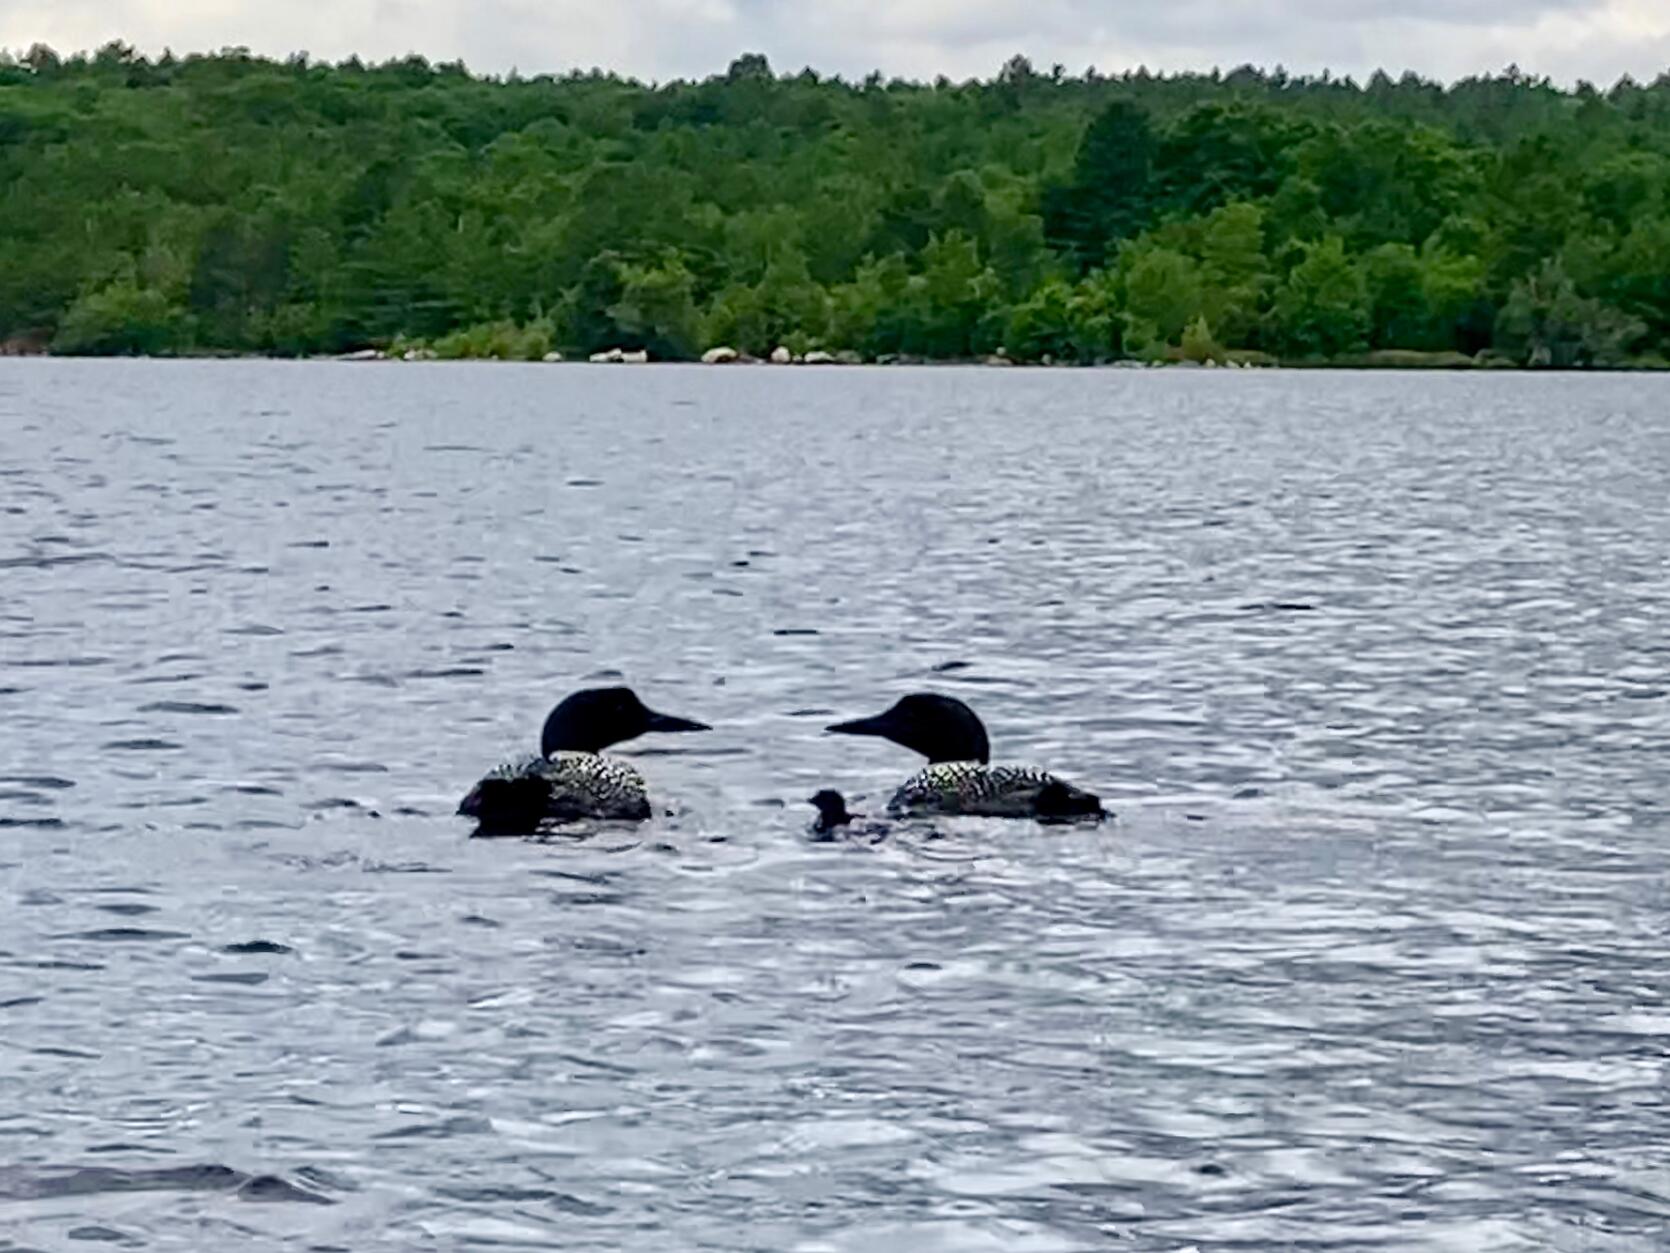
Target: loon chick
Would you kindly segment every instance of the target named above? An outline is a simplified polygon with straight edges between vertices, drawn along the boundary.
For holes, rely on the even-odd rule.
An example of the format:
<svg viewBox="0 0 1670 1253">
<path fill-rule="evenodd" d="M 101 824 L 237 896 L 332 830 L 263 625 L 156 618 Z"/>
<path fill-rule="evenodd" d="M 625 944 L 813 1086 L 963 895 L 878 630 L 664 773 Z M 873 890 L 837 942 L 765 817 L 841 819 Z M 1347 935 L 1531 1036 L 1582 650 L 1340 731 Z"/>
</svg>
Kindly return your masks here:
<svg viewBox="0 0 1670 1253">
<path fill-rule="evenodd" d="M 1098 797 L 1033 767 L 989 766 L 989 743 L 983 724 L 970 708 L 960 700 L 929 692 L 904 696 L 883 714 L 835 724 L 826 728 L 830 732 L 881 737 L 929 757 L 929 766 L 907 780 L 889 801 L 890 813 L 1027 817 L 1050 820 L 1105 816 Z"/>
<path fill-rule="evenodd" d="M 629 688 L 617 687 L 577 691 L 555 707 L 543 725 L 540 755 L 524 757 L 497 767 L 480 780 L 459 804 L 458 814 L 477 819 L 482 834 L 529 834 L 545 823 L 585 818 L 631 820 L 649 819 L 652 812 L 642 777 L 631 764 L 602 754 L 601 749 L 649 732 L 683 732 L 709 730 L 706 724 L 649 710 Z"/>
<path fill-rule="evenodd" d="M 813 825 L 813 832 L 828 839 L 838 827 L 850 824 L 855 816 L 847 810 L 845 800 L 840 792 L 824 788 L 808 798 L 808 802 L 817 808 L 818 816 Z"/>
<path fill-rule="evenodd" d="M 818 814 L 811 827 L 812 839 L 821 842 L 829 842 L 839 838 L 863 837 L 873 844 L 885 837 L 887 830 L 885 825 L 872 822 L 865 822 L 855 827 L 854 822 L 864 816 L 847 811 L 845 799 L 840 792 L 824 788 L 808 798 L 808 802 L 817 808 Z"/>
</svg>

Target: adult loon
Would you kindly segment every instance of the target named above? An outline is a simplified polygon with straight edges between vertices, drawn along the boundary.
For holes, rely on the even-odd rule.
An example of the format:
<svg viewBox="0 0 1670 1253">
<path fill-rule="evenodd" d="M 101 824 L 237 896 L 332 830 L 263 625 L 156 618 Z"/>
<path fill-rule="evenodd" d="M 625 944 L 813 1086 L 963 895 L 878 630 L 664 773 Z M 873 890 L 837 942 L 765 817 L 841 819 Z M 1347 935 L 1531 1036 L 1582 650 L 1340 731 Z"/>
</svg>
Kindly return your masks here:
<svg viewBox="0 0 1670 1253">
<path fill-rule="evenodd" d="M 889 812 L 902 815 L 968 815 L 1062 820 L 1105 816 L 1098 797 L 1033 767 L 989 766 L 989 742 L 982 722 L 963 701 L 929 692 L 904 696 L 883 714 L 835 724 L 826 728 L 830 732 L 881 737 L 929 757 L 929 765 L 906 781 L 889 801 Z"/>
<path fill-rule="evenodd" d="M 649 732 L 691 732 L 711 729 L 704 723 L 652 711 L 627 687 L 578 690 L 555 707 L 543 725 L 540 755 L 521 758 L 494 768 L 461 801 L 457 813 L 477 819 L 480 834 L 529 834 L 545 823 L 587 818 L 637 821 L 651 817 L 652 811 L 641 774 L 629 763 L 602 754 L 601 749 Z"/>
</svg>

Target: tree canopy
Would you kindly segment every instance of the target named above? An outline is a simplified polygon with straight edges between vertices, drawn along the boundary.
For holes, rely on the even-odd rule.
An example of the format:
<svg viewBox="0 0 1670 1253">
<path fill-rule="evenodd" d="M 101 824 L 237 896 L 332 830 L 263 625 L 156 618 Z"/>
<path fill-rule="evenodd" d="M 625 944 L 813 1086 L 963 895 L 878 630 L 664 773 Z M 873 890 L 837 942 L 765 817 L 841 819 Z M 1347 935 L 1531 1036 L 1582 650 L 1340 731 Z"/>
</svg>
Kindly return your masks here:
<svg viewBox="0 0 1670 1253">
<path fill-rule="evenodd" d="M 754 53 L 705 81 L 646 84 L 598 72 L 501 80 L 413 57 L 376 66 L 259 59 L 243 50 L 151 60 L 117 43 L 89 55 L 0 56 L 0 341 L 80 353 L 318 353 L 418 344 L 446 355 L 528 356 L 623 346 L 686 359 L 719 342 L 762 356 L 777 347 L 959 359 L 1002 351 L 1016 360 L 1099 361 L 1121 357 L 1345 359 L 1382 349 L 1489 355 L 1506 363 L 1578 366 L 1661 360 L 1670 353 L 1670 78 L 1567 91 L 1514 70 L 1444 86 L 1418 78 L 1300 78 L 1252 69 L 1175 76 L 1042 73 L 1015 57 L 990 81 L 920 83 L 780 74 Z"/>
</svg>

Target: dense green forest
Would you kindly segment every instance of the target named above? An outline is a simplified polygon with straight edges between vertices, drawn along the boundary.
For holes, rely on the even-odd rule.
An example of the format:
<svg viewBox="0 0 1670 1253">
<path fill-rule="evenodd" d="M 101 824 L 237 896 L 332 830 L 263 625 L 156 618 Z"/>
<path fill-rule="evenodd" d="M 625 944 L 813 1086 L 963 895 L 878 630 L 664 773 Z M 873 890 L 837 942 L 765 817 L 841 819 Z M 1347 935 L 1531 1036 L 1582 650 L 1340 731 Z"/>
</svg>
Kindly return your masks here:
<svg viewBox="0 0 1670 1253">
<path fill-rule="evenodd" d="M 626 346 L 676 360 L 720 343 L 763 356 L 777 346 L 887 356 L 1096 362 L 1115 359 L 1457 361 L 1555 365 L 1663 364 L 1670 351 L 1670 79 L 1567 91 L 1514 70 L 1444 86 L 1417 78 L 1301 78 L 1244 68 L 1228 74 L 1071 76 L 1014 59 L 991 81 L 918 83 L 779 74 L 753 54 L 706 81 L 649 85 L 602 73 L 488 79 L 416 58 L 377 66 L 265 60 L 242 52 L 149 60 L 119 44 L 65 59 L 43 47 L 0 59 L 0 343 L 66 353 L 337 353 L 368 347 L 524 357 Z"/>
</svg>

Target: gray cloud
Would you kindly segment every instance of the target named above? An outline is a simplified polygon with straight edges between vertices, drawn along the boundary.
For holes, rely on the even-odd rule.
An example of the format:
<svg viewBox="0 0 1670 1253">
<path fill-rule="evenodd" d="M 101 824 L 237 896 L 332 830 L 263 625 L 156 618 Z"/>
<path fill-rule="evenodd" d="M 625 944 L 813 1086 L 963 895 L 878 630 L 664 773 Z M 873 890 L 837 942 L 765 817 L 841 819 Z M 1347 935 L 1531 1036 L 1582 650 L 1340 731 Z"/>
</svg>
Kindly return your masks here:
<svg viewBox="0 0 1670 1253">
<path fill-rule="evenodd" d="M 1362 77 L 1377 67 L 1447 79 L 1499 69 L 1509 63 L 1568 82 L 1581 76 L 1607 84 L 1626 72 L 1649 80 L 1670 66 L 1670 5 L 1661 0 L 1352 0 L 829 0 L 813 5 L 767 0 L 292 0 L 52 0 L 0 0 L 0 46 L 20 49 L 41 40 L 61 49 L 91 48 L 118 37 L 149 51 L 210 49 L 237 44 L 277 56 L 301 49 L 332 60 L 354 53 L 374 60 L 416 51 L 436 60 L 462 59 L 478 70 L 538 72 L 600 66 L 652 79 L 713 74 L 743 50 L 763 51 L 779 69 L 814 68 L 858 77 L 873 69 L 914 78 L 989 76 L 1010 55 L 1022 51 L 1040 66 L 1179 69 L 1283 64 L 1294 72 L 1334 71 Z"/>
</svg>

